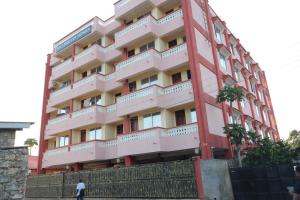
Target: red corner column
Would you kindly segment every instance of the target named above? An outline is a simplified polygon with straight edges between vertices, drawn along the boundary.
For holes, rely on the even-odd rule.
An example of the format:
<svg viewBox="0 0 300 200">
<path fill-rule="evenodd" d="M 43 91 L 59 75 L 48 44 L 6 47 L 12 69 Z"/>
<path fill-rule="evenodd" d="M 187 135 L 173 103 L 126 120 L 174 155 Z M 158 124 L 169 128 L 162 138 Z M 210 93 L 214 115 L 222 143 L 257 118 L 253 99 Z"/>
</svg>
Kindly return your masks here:
<svg viewBox="0 0 300 200">
<path fill-rule="evenodd" d="M 186 0 L 182 0 L 182 6 L 184 21 L 184 26 L 186 35 L 188 52 L 189 60 L 189 65 L 192 76 L 192 82 L 195 101 L 195 106 L 199 131 L 200 144 L 201 150 L 201 159 L 212 159 L 212 151 L 209 145 L 209 133 L 207 117 L 205 106 L 204 98 L 204 94 L 202 86 L 201 74 L 199 64 L 197 59 L 197 55 L 196 38 L 194 30 L 191 5 L 191 2 Z"/>
<path fill-rule="evenodd" d="M 43 100 L 42 108 L 41 127 L 40 131 L 39 148 L 38 164 L 37 173 L 40 174 L 41 174 L 45 172 L 42 168 L 42 164 L 43 156 L 44 153 L 47 148 L 47 143 L 44 138 L 45 131 L 46 125 L 48 121 L 48 115 L 46 112 L 47 102 L 49 98 L 49 88 L 48 90 L 49 82 L 52 71 L 50 64 L 51 58 L 51 54 L 48 54 L 47 57 L 47 61 L 45 69 L 45 76 Z"/>
</svg>

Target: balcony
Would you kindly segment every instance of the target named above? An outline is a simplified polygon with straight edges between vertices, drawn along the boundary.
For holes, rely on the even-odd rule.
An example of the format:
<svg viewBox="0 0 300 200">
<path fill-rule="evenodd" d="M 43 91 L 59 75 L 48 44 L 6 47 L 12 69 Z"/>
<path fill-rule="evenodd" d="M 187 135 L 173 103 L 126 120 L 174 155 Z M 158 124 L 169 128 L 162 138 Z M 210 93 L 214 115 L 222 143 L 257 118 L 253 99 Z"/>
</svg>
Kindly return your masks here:
<svg viewBox="0 0 300 200">
<path fill-rule="evenodd" d="M 80 80 L 72 84 L 72 86 L 68 86 L 51 93 L 50 96 L 48 103 L 48 107 L 53 107 L 70 99 L 73 99 L 88 93 L 95 91 L 101 91 L 101 92 L 114 90 L 122 86 L 122 84 L 118 82 L 115 81 L 116 77 L 116 73 L 112 73 L 107 75 L 98 74 L 94 74 L 90 76 Z"/>
<path fill-rule="evenodd" d="M 122 96 L 117 99 L 117 116 L 124 116 L 129 114 L 146 110 L 153 108 L 169 108 L 180 105 L 183 105 L 194 101 L 192 85 L 191 81 L 186 81 L 181 83 L 170 86 L 165 88 L 155 85 L 142 89 L 126 95 Z"/>
<path fill-rule="evenodd" d="M 71 59 L 69 59 L 58 65 L 52 68 L 52 75 L 50 81 L 56 80 L 57 79 L 70 72 L 79 68 L 84 65 L 97 61 L 97 60 L 103 62 L 109 62 L 118 58 L 121 57 L 122 52 L 116 49 L 115 50 L 115 45 L 113 44 L 107 47 L 103 47 L 97 44 L 94 44 L 94 45 L 87 49 L 76 55 L 73 62 Z"/>
<path fill-rule="evenodd" d="M 54 56 L 63 57 L 70 54 L 70 50 L 73 44 L 79 44 L 84 46 L 90 43 L 94 38 L 110 33 L 114 30 L 121 26 L 121 23 L 117 21 L 113 18 L 107 19 L 109 20 L 104 21 L 97 17 L 95 17 L 90 20 L 57 42 L 53 45 L 54 52 Z"/>
<path fill-rule="evenodd" d="M 113 105 L 107 106 L 106 107 L 102 106 L 93 106 L 82 109 L 66 115 L 49 120 L 47 126 L 46 125 L 45 135 L 46 139 L 49 138 L 55 134 L 69 130 L 78 128 L 84 126 L 94 124 L 103 124 L 112 123 L 121 120 L 121 118 L 117 117 L 116 112 L 116 106 L 114 103 Z"/>
<path fill-rule="evenodd" d="M 121 48 L 125 46 L 136 44 L 146 38 L 153 37 L 163 37 L 180 30 L 183 29 L 183 17 L 182 10 L 180 9 L 160 19 L 156 19 L 149 15 L 128 26 L 115 34 L 115 40 L 116 48 Z M 134 2 L 139 2 L 137 1 L 131 1 Z"/>
<path fill-rule="evenodd" d="M 55 166 L 80 162 L 87 162 L 97 160 L 105 160 L 119 158 L 129 155 L 137 155 L 149 153 L 159 153 L 192 149 L 199 147 L 199 143 L 200 141 L 198 131 L 198 124 L 189 124 L 187 125 L 167 129 L 163 128 L 155 128 L 139 131 L 131 134 L 121 135 L 116 138 L 117 139 L 106 141 L 92 141 L 70 146 L 70 150 L 66 147 L 45 151 L 43 159 L 43 167 Z"/>
<path fill-rule="evenodd" d="M 154 49 L 151 49 L 142 53 L 136 55 L 125 60 L 121 62 L 116 65 L 116 80 L 119 81 L 124 80 L 142 73 L 153 70 L 160 71 L 166 71 L 171 69 L 188 63 L 188 55 L 186 43 L 182 44 L 162 52 L 159 52 Z"/>
</svg>

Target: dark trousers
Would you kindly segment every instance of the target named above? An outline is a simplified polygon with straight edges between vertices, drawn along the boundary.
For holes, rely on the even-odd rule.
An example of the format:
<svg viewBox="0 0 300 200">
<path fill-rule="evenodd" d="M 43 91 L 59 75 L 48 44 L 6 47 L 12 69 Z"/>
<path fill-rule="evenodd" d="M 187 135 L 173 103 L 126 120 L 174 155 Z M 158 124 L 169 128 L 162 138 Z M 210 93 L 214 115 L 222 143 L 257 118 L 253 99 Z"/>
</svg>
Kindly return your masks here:
<svg viewBox="0 0 300 200">
<path fill-rule="evenodd" d="M 83 195 L 82 197 L 78 196 L 77 199 L 78 200 L 84 200 L 84 199 Z"/>
</svg>

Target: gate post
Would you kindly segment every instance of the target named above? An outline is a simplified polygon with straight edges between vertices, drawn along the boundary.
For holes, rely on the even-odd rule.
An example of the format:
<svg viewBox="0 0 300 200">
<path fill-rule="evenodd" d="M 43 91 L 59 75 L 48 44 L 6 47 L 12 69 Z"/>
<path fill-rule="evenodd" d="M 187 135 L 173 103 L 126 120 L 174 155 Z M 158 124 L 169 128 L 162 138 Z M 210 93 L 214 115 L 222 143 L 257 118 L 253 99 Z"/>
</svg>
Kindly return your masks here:
<svg viewBox="0 0 300 200">
<path fill-rule="evenodd" d="M 206 198 L 204 192 L 202 180 L 201 169 L 201 164 L 200 160 L 201 162 L 200 156 L 195 156 L 197 157 L 193 157 L 193 160 L 195 175 L 197 187 L 197 194 L 199 199 L 202 200 L 206 200 Z"/>
</svg>

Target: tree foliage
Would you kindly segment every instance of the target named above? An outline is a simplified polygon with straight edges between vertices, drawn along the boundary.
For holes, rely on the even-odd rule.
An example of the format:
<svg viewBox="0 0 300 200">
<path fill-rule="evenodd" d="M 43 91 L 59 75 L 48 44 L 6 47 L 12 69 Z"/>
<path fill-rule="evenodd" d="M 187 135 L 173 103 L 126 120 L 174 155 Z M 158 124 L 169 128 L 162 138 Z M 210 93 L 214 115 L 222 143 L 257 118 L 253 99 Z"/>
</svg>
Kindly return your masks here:
<svg viewBox="0 0 300 200">
<path fill-rule="evenodd" d="M 38 143 L 36 139 L 34 138 L 30 138 L 26 139 L 26 141 L 24 143 L 24 145 L 28 145 L 29 147 L 33 147 L 34 145 L 38 145 Z"/>
<path fill-rule="evenodd" d="M 241 101 L 243 100 L 245 95 L 243 91 L 238 88 L 229 86 L 225 86 L 222 90 L 220 90 L 216 98 L 218 103 L 227 102 L 231 103 L 231 104 L 235 101 Z"/>
<path fill-rule="evenodd" d="M 31 155 L 31 148 L 36 145 L 38 145 L 38 143 L 36 139 L 34 138 L 30 138 L 26 139 L 26 141 L 24 142 L 24 146 L 25 145 L 29 146 L 29 155 Z"/>
<path fill-rule="evenodd" d="M 250 166 L 257 165 L 266 165 L 287 164 L 291 163 L 293 159 L 294 159 L 296 155 L 295 152 L 287 142 L 281 140 L 279 141 L 273 141 L 268 138 L 264 138 L 257 141 L 256 145 L 258 145 L 253 149 L 248 151 L 245 158 L 243 160 L 243 164 Z"/>
<path fill-rule="evenodd" d="M 294 149 L 299 148 L 300 146 L 300 131 L 294 130 L 292 130 L 289 134 L 289 136 L 287 140 L 287 143 Z"/>
</svg>

